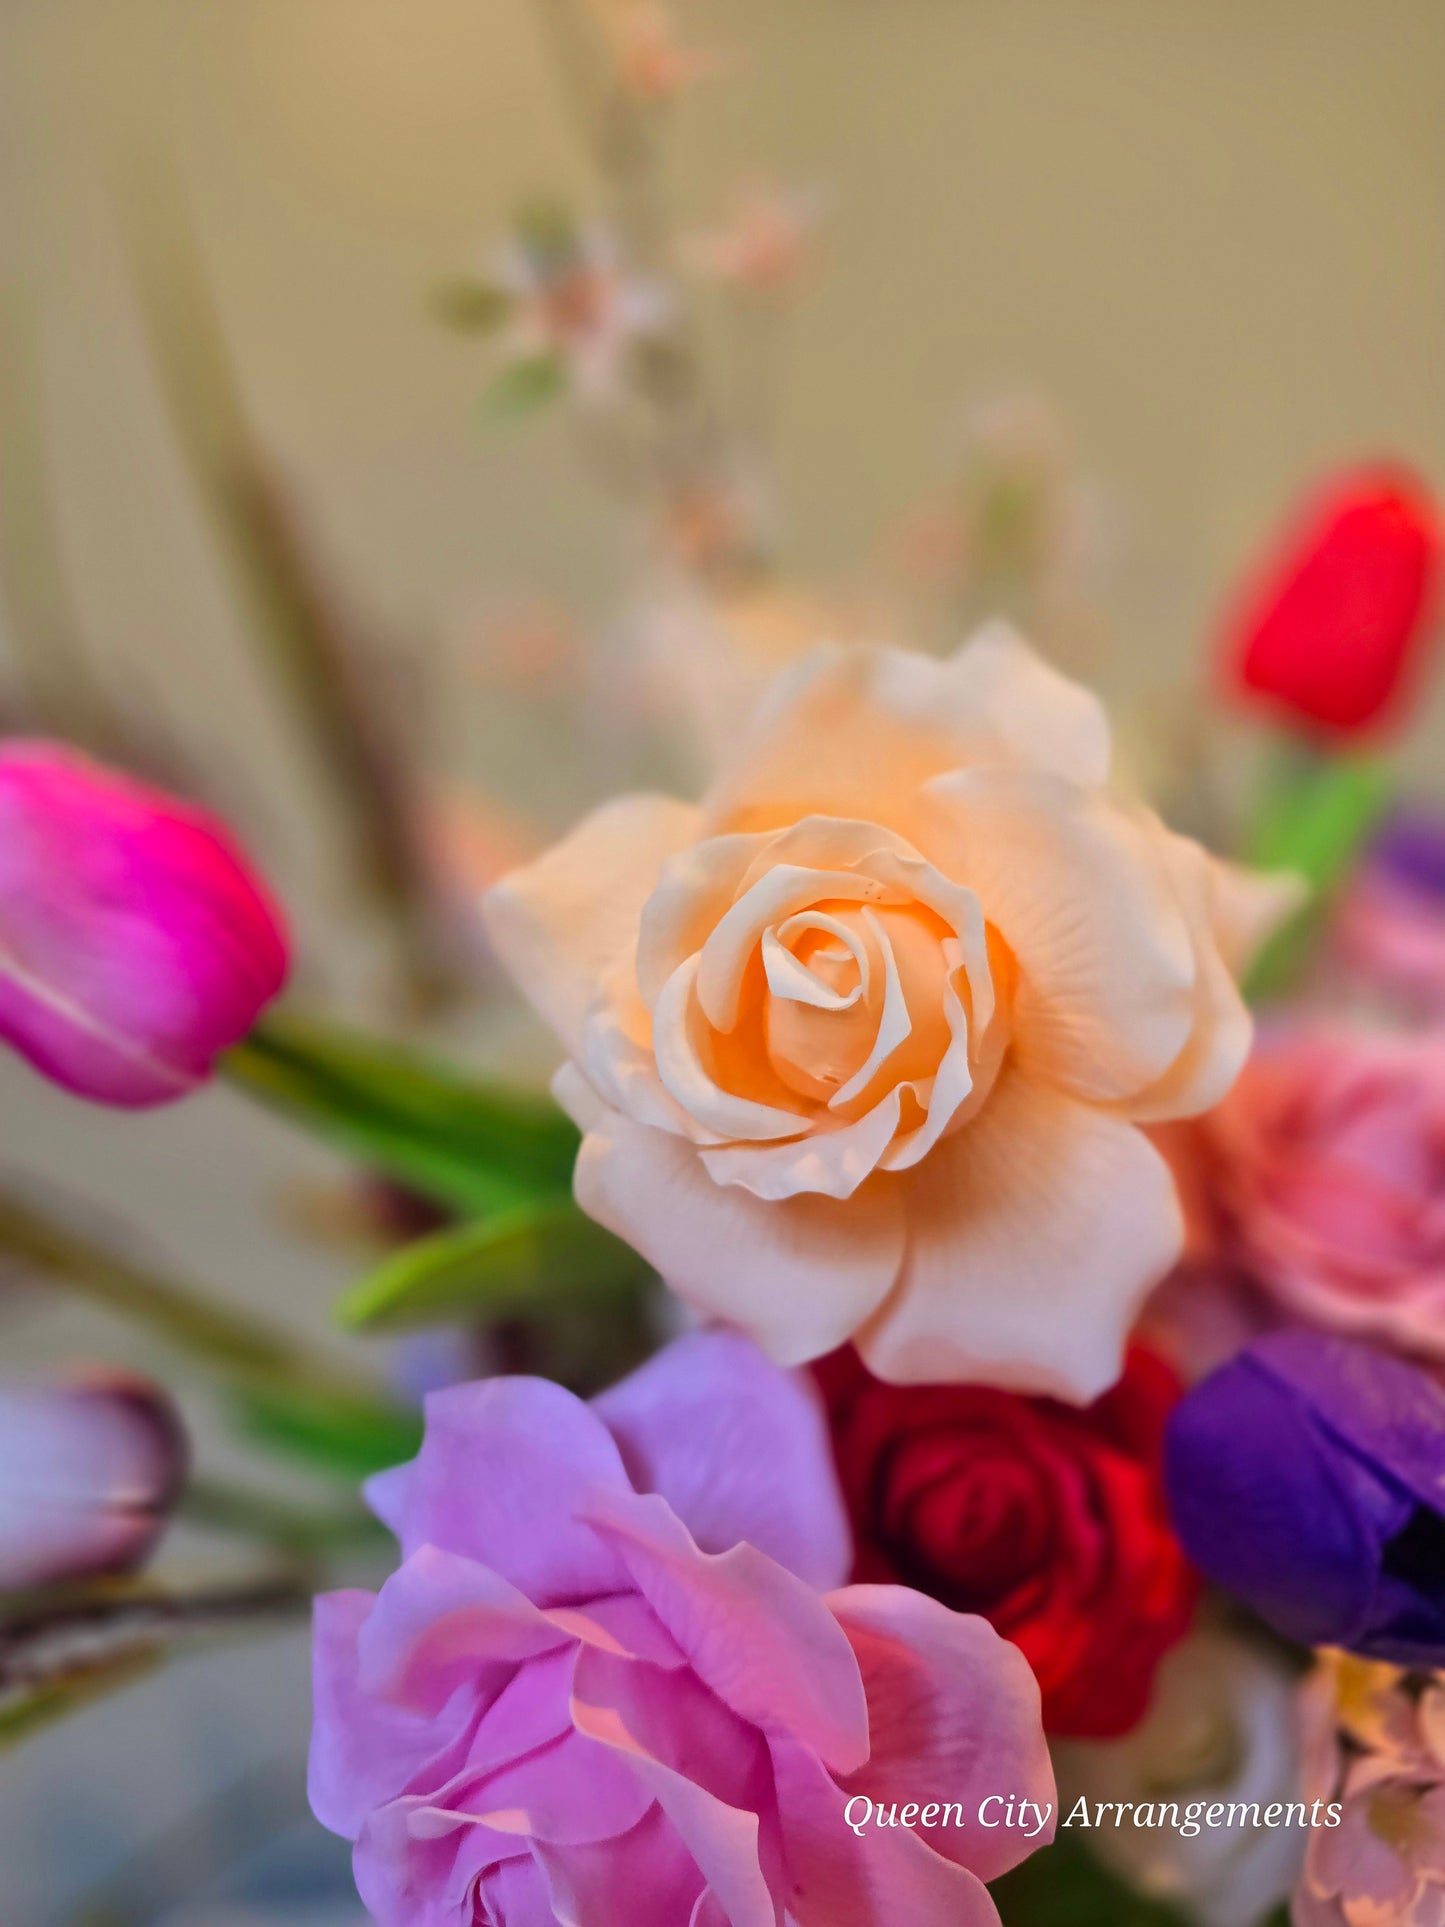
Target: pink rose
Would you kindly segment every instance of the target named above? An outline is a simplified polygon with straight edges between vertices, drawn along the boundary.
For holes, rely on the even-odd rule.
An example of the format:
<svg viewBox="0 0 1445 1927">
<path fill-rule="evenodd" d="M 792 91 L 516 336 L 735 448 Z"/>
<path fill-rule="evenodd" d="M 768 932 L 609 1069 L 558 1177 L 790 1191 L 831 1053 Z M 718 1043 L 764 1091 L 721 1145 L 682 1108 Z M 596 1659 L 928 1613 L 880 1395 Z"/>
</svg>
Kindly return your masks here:
<svg viewBox="0 0 1445 1927">
<path fill-rule="evenodd" d="M 946 662 L 900 651 L 819 649 L 782 678 L 699 808 L 647 795 L 602 807 L 554 849 L 488 894 L 487 921 L 502 957 L 571 1056 L 555 1088 L 586 1132 L 574 1182 L 581 1207 L 637 1248 L 701 1313 L 744 1328 L 782 1363 L 804 1362 L 852 1338 L 875 1375 L 894 1382 L 976 1380 L 1088 1401 L 1119 1376 L 1125 1335 L 1144 1294 L 1172 1265 L 1182 1237 L 1171 1175 L 1138 1124 L 1194 1114 L 1217 1102 L 1246 1058 L 1252 1026 L 1231 974 L 1294 893 L 1232 870 L 1108 791 L 1109 731 L 1101 706 L 995 627 Z"/>
<path fill-rule="evenodd" d="M 1445 1031 L 1410 1037 L 1356 1033 L 1342 1028 L 1277 1034 L 1264 1040 L 1228 1099 L 1198 1126 L 1194 1151 L 1214 1247 L 1291 1315 L 1324 1328 L 1383 1340 L 1408 1352 L 1445 1359 L 1445 1200 L 1440 1183 L 1445 1146 Z"/>
<path fill-rule="evenodd" d="M 222 826 L 207 815 L 52 744 L 14 741 L 0 745 L 0 1035 L 48 1077 L 81 1096 L 116 1106 L 151 1106 L 183 1096 L 209 1077 L 218 1056 L 245 1034 L 285 982 L 288 948 L 279 912 Z"/>
<path fill-rule="evenodd" d="M 432 1396 L 420 1458 L 373 1483 L 373 1502 L 400 1536 L 403 1564 L 377 1595 L 344 1591 L 318 1601 L 311 1801 L 321 1822 L 354 1841 L 358 1889 L 381 1927 L 749 1927 L 959 1927 L 998 1920 L 984 1885 L 1048 1838 L 922 1822 L 918 1808 L 1003 1792 L 1055 1804 L 1036 1686 L 1022 1657 L 985 1624 L 898 1587 L 842 1587 L 851 1552 L 821 1415 L 807 1386 L 770 1366 L 745 1340 L 714 1332 L 684 1338 L 589 1407 L 546 1380 L 497 1379 Z M 913 1807 L 912 1823 L 851 1829 L 843 1815 L 850 1799 Z"/>
</svg>

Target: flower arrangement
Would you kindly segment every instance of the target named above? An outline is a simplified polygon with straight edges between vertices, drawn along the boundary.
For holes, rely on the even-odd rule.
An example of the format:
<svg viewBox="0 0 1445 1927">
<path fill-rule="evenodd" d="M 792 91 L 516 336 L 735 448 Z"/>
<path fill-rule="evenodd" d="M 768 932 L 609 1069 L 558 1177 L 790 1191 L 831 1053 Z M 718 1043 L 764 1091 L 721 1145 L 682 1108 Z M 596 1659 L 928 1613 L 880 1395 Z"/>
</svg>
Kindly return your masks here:
<svg viewBox="0 0 1445 1927">
<path fill-rule="evenodd" d="M 597 169 L 599 209 L 529 205 L 481 270 L 440 288 L 435 313 L 488 355 L 487 430 L 567 408 L 602 475 L 637 508 L 645 580 L 610 632 L 619 689 L 669 751 L 670 788 L 638 788 L 632 744 L 610 743 L 608 793 L 556 840 L 473 822 L 464 862 L 426 818 L 415 761 L 319 583 L 289 505 L 247 432 L 229 510 L 279 609 L 293 689 L 348 803 L 358 864 L 397 941 L 393 1022 L 374 1031 L 320 1015 L 272 887 L 185 774 L 158 783 L 132 731 L 20 729 L 0 739 L 0 1041 L 75 1099 L 127 1111 L 183 1102 L 214 1078 L 351 1160 L 344 1201 L 375 1249 L 338 1313 L 354 1332 L 444 1337 L 365 1373 L 319 1356 L 292 1331 L 154 1269 L 55 1197 L 0 1190 L 0 1254 L 21 1288 L 79 1295 L 137 1323 L 212 1395 L 194 1438 L 167 1385 L 108 1366 L 0 1385 L 0 1743 L 17 1741 L 183 1650 L 300 1612 L 315 1618 L 311 1809 L 352 1847 L 357 1894 L 380 1927 L 956 1927 L 1240 1927 L 1445 1921 L 1445 1228 L 1441 838 L 1370 742 L 1424 681 L 1441 578 L 1440 513 L 1426 482 L 1393 462 L 1327 477 L 1226 617 L 1214 685 L 1273 737 L 1269 774 L 1207 841 L 1171 829 L 1070 658 L 1078 491 L 1036 412 L 1002 410 L 978 426 L 955 485 L 882 547 L 906 580 L 880 610 L 826 596 L 782 572 L 757 413 L 725 407 L 699 314 L 716 301 L 770 350 L 816 260 L 824 201 L 810 190 L 746 189 L 728 226 L 674 235 L 657 189 L 669 115 L 730 67 L 649 0 L 558 0 L 549 10 Z M 455 1044 L 447 1009 L 504 1009 L 513 989 L 547 1029 L 552 1084 L 512 1082 Z M 166 1570 L 173 1518 L 239 1542 L 251 1564 L 195 1584 Z M 512 653 L 530 695 L 571 673 L 572 628 L 533 613 Z M 207 1470 L 215 1414 L 258 1465 L 250 1485 Z M 280 1497 L 260 1458 L 330 1482 L 324 1503 Z M 1196 827 L 1211 819 L 1199 768 L 1162 783 Z"/>
</svg>

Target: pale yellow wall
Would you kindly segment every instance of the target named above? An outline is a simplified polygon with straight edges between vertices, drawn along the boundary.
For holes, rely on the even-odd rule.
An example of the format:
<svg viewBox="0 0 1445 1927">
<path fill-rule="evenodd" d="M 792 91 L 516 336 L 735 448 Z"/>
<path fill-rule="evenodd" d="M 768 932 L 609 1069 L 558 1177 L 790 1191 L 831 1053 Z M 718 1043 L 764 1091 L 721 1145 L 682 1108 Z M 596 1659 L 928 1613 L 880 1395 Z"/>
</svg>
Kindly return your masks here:
<svg viewBox="0 0 1445 1927">
<path fill-rule="evenodd" d="M 1260 523 L 1315 464 L 1377 447 L 1398 449 L 1445 475 L 1445 10 L 1427 0 L 720 0 L 680 9 L 694 37 L 738 50 L 739 71 L 698 91 L 678 127 L 678 203 L 702 216 L 740 172 L 822 182 L 833 197 L 830 263 L 794 328 L 781 464 L 797 564 L 815 574 L 840 569 L 931 472 L 965 403 L 1001 384 L 1029 383 L 1051 396 L 1121 516 L 1124 538 L 1114 591 L 1125 689 L 1163 678 L 1195 648 L 1212 593 Z M 106 157 L 144 137 L 172 144 L 187 177 L 257 413 L 305 482 L 337 561 L 380 614 L 431 632 L 477 598 L 516 582 L 597 592 L 609 578 L 609 533 L 561 427 L 485 442 L 469 420 L 483 359 L 427 322 L 420 294 L 439 272 L 479 254 L 520 193 L 584 179 L 526 0 L 4 0 L 0 20 L 0 265 L 43 321 L 48 424 L 68 543 L 95 648 L 117 663 L 143 662 L 169 708 L 194 728 L 256 728 L 264 754 L 285 744 L 243 657 L 156 406 L 109 216 Z"/>
</svg>

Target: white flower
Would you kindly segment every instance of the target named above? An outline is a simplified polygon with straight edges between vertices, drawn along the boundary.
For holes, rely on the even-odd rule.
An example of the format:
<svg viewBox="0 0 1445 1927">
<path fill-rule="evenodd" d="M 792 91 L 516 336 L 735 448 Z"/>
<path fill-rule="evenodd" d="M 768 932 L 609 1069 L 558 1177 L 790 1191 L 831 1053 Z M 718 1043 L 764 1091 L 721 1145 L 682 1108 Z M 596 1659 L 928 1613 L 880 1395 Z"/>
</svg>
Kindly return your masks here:
<svg viewBox="0 0 1445 1927">
<path fill-rule="evenodd" d="M 1082 1797 L 1094 1816 L 1101 1802 L 1158 1808 L 1173 1801 L 1182 1816 L 1189 1803 L 1258 1806 L 1299 1801 L 1294 1681 L 1276 1659 L 1231 1635 L 1211 1631 L 1196 1634 L 1175 1648 L 1161 1664 L 1150 1709 L 1140 1726 L 1120 1742 L 1059 1744 L 1054 1748 L 1062 1822 Z M 1114 1813 L 1079 1837 L 1132 1886 L 1162 1901 L 1182 1904 L 1206 1927 L 1254 1927 L 1293 1886 L 1308 1836 L 1299 1828 L 1204 1824 L 1191 1836 L 1172 1824 L 1140 1826 Z"/>
</svg>

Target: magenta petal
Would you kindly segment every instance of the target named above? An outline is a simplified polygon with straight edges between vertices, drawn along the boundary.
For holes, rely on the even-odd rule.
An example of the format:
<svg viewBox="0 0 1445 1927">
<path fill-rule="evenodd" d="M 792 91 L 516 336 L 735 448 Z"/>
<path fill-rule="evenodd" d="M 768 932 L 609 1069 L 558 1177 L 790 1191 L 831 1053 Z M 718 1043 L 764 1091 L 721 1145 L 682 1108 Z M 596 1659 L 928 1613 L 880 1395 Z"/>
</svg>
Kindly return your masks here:
<svg viewBox="0 0 1445 1927">
<path fill-rule="evenodd" d="M 289 960 L 280 916 L 219 822 L 56 745 L 12 742 L 0 748 L 0 1036 L 61 1085 L 96 1101 L 138 1107 L 178 1098 L 208 1076 L 219 1054 L 243 1036 L 284 983 Z"/>
<path fill-rule="evenodd" d="M 444 1834 L 429 1829 L 430 1816 L 423 1801 L 407 1798 L 376 1809 L 367 1819 L 353 1854 L 353 1869 L 359 1895 L 378 1927 L 470 1927 L 474 1917 L 469 1900 L 488 1868 L 526 1853 L 525 1844 L 461 1822 Z"/>
<path fill-rule="evenodd" d="M 667 1927 L 688 1922 L 704 1890 L 702 1876 L 670 1820 L 655 1804 L 636 1828 L 614 1839 L 593 1845 L 566 1847 L 539 1844 L 535 1855 L 548 1881 L 555 1919 L 571 1927 Z"/>
<path fill-rule="evenodd" d="M 593 1843 L 627 1832 L 637 1824 L 652 1804 L 652 1794 L 627 1760 L 615 1751 L 574 1729 L 536 1751 L 493 1772 L 468 1788 L 458 1803 L 494 1831 L 561 1845 Z"/>
<path fill-rule="evenodd" d="M 404 1558 L 426 1543 L 486 1563 L 541 1605 L 583 1599 L 625 1589 L 624 1574 L 606 1545 L 577 1520 L 594 1487 L 627 1490 L 626 1474 L 609 1432 L 587 1405 L 558 1385 L 540 1378 L 496 1378 L 446 1389 L 426 1399 L 426 1433 L 418 1458 L 401 1472 L 382 1475 L 368 1489 L 374 1509 L 399 1532 Z"/>
<path fill-rule="evenodd" d="M 746 1544 L 719 1555 L 703 1554 L 661 1497 L 607 1497 L 595 1503 L 589 1517 L 616 1548 L 633 1579 L 705 1683 L 733 1710 L 759 1728 L 791 1732 L 839 1771 L 850 1771 L 868 1758 L 867 1710 L 859 1670 L 847 1638 L 818 1594 L 785 1568 Z"/>
<path fill-rule="evenodd" d="M 512 1762 L 572 1730 L 570 1704 L 576 1649 L 566 1646 L 523 1663 L 485 1711 L 467 1748 L 466 1769 L 474 1774 L 485 1774 Z"/>
<path fill-rule="evenodd" d="M 786 1900 L 789 1920 L 799 1927 L 930 1927 L 998 1927 L 998 1913 L 984 1885 L 972 1872 L 937 1853 L 920 1835 L 905 1828 L 868 1828 L 859 1838 L 843 1820 L 847 1796 L 811 1755 L 783 1736 L 771 1743 L 788 1881 Z"/>
<path fill-rule="evenodd" d="M 753 1343 L 736 1334 L 713 1331 L 684 1336 L 593 1403 L 614 1436 L 635 1489 L 662 1494 L 705 1552 L 721 1552 L 746 1540 L 821 1591 L 844 1583 L 852 1561 L 851 1537 L 833 1465 L 829 1436 L 811 1378 L 776 1367 Z"/>
<path fill-rule="evenodd" d="M 324 1594 L 315 1601 L 313 1665 L 314 1718 L 308 1773 L 308 1792 L 312 1808 L 322 1825 L 345 1838 L 356 1840 L 370 1811 L 402 1794 L 427 1762 L 438 1758 L 464 1734 L 475 1709 L 475 1695 L 466 1682 L 434 1713 L 420 1713 L 393 1705 L 361 1690 L 358 1677 L 358 1639 L 376 1596 L 359 1590 Z"/>
<path fill-rule="evenodd" d="M 709 1790 L 703 1780 L 729 1764 L 725 1756 L 744 1741 L 720 1748 L 708 1739 L 718 1731 L 711 1721 L 686 1738 L 684 1712 L 697 1710 L 677 1692 L 677 1679 L 642 1666 L 625 1667 L 596 1652 L 579 1654 L 573 1712 L 578 1730 L 625 1757 L 679 1834 L 733 1927 L 777 1927 L 778 1915 L 761 1862 L 759 1814 L 754 1808 L 734 1805 Z M 766 1781 L 750 1762 L 744 1768 L 745 1779 L 755 1799 L 766 1793 Z"/>
<path fill-rule="evenodd" d="M 557 1927 L 544 1871 L 532 1858 L 509 1860 L 487 1871 L 482 1877 L 480 1891 L 491 1918 L 503 1927 Z"/>
<path fill-rule="evenodd" d="M 849 1776 L 845 1790 L 888 1802 L 959 1802 L 971 1816 L 985 1796 L 1009 1793 L 1057 1808 L 1054 1775 L 1041 1724 L 1039 1686 L 1021 1653 L 981 1618 L 955 1613 L 925 1595 L 897 1586 L 853 1586 L 830 1595 L 828 1602 L 856 1652 L 867 1696 L 872 1751 L 866 1765 Z M 1002 1827 L 991 1831 L 969 1826 L 918 1830 L 939 1852 L 988 1882 L 1000 1876 L 1054 1836 L 1052 1821 L 1032 1840 Z"/>
<path fill-rule="evenodd" d="M 146 1557 L 165 1525 L 185 1471 L 186 1449 L 180 1423 L 168 1399 L 156 1388 L 118 1372 L 64 1385 L 24 1385 L 0 1389 L 0 1589 L 14 1589 L 128 1567 Z"/>
<path fill-rule="evenodd" d="M 420 1712 L 436 1712 L 459 1686 L 474 1682 L 479 1700 L 499 1693 L 515 1663 L 569 1644 L 571 1635 L 550 1623 L 521 1593 L 488 1568 L 431 1546 L 423 1546 L 386 1581 L 358 1635 L 358 1673 L 361 1690 Z"/>
<path fill-rule="evenodd" d="M 691 1673 L 672 1674 L 593 1651 L 577 1656 L 572 1697 L 572 1720 L 579 1730 L 599 1739 L 622 1740 L 629 1752 L 687 1776 L 726 1804 L 759 1812 L 770 1799 L 767 1751 L 760 1733 L 731 1710 Z"/>
</svg>

